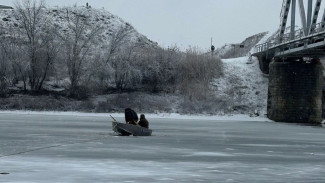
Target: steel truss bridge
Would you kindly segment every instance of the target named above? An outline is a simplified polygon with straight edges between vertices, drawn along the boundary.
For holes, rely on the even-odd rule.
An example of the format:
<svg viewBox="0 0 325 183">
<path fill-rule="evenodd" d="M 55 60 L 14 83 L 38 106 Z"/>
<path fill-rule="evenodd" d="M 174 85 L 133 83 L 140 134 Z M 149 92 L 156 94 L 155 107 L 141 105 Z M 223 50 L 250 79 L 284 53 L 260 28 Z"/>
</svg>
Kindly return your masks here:
<svg viewBox="0 0 325 183">
<path fill-rule="evenodd" d="M 317 59 L 325 56 L 325 10 L 321 18 L 319 17 L 322 0 L 305 0 L 309 2 L 304 2 L 304 0 L 283 0 L 282 9 L 280 16 L 280 25 L 278 31 L 272 36 L 263 44 L 256 45 L 255 49 L 256 51 L 252 55 L 258 57 L 261 63 L 260 57 L 269 62 L 269 58 L 278 58 L 282 59 L 291 58 L 315 58 Z M 299 6 L 299 11 L 301 22 L 301 28 L 296 30 L 296 12 Z M 287 27 L 289 16 L 291 19 L 290 26 Z M 305 8 L 307 8 L 307 15 L 305 9 Z M 304 7 L 306 3 L 307 7 Z"/>
</svg>

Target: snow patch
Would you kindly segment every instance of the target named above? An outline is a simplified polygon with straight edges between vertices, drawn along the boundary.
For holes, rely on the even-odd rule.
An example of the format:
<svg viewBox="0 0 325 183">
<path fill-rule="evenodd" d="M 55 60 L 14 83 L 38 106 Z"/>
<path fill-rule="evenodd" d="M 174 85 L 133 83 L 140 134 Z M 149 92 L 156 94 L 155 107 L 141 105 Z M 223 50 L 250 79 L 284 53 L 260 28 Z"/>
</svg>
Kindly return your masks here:
<svg viewBox="0 0 325 183">
<path fill-rule="evenodd" d="M 267 79 L 260 70 L 258 61 L 256 58 L 252 58 L 252 62 L 253 63 L 249 62 L 249 57 L 239 57 L 241 58 L 227 59 L 222 59 L 223 64 L 224 68 L 224 77 L 218 78 L 211 84 L 216 87 L 216 95 L 220 95 L 220 97 L 227 98 L 228 101 L 232 101 L 234 106 L 246 106 L 251 108 L 252 112 L 256 110 L 257 111 L 262 114 L 266 114 L 267 99 L 268 83 L 268 77 Z"/>
<path fill-rule="evenodd" d="M 206 115 L 184 115 L 173 113 L 159 113 L 157 114 L 145 114 L 146 118 L 157 119 L 184 119 L 195 120 L 200 119 L 204 120 L 225 121 L 272 121 L 265 117 L 251 117 L 248 115 L 241 114 L 235 115 L 226 115 L 222 116 L 210 115 L 212 116 Z M 124 118 L 124 113 L 93 113 L 71 112 L 61 112 L 49 111 L 45 112 L 37 111 L 20 111 L 16 110 L 18 111 L 0 111 L 0 114 L 12 114 L 33 115 L 64 116 L 71 116 L 92 117 L 109 117 L 110 115 L 114 117 L 120 118 Z"/>
</svg>

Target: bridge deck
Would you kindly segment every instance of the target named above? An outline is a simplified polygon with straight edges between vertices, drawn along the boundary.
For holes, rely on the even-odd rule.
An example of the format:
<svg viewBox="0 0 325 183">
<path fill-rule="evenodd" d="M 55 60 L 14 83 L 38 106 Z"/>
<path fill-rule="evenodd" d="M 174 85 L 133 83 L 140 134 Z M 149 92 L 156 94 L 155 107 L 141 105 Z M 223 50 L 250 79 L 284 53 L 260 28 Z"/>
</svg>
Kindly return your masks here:
<svg viewBox="0 0 325 183">
<path fill-rule="evenodd" d="M 325 29 L 321 27 L 321 23 L 319 23 L 312 34 L 305 36 L 302 29 L 297 30 L 295 33 L 295 39 L 290 40 L 290 33 L 284 35 L 281 39 L 278 37 L 271 38 L 268 42 L 261 44 L 255 46 L 256 51 L 253 56 L 265 55 L 266 54 L 271 55 L 274 57 L 300 57 L 304 56 L 304 57 L 308 56 L 313 57 L 325 57 Z"/>
</svg>

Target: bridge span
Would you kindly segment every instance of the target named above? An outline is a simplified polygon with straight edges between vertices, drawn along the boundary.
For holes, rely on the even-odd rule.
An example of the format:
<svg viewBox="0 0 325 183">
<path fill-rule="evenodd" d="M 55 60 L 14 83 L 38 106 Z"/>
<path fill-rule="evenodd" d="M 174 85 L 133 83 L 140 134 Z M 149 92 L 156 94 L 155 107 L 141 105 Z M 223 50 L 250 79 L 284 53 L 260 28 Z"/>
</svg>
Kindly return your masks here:
<svg viewBox="0 0 325 183">
<path fill-rule="evenodd" d="M 269 74 L 268 109 L 268 117 L 273 120 L 287 122 L 303 122 L 318 123 L 322 121 L 322 99 L 323 77 L 323 68 L 320 62 L 321 58 L 325 57 L 325 10 L 321 18 L 319 17 L 322 0 L 283 0 L 280 16 L 280 25 L 278 31 L 274 34 L 264 43 L 255 46 L 255 51 L 252 55 L 258 58 L 261 71 L 266 74 Z M 296 10 L 298 6 L 301 23 L 301 28 L 296 30 Z M 290 26 L 287 27 L 287 23 L 290 17 Z M 307 16 L 305 9 L 307 7 Z"/>
</svg>

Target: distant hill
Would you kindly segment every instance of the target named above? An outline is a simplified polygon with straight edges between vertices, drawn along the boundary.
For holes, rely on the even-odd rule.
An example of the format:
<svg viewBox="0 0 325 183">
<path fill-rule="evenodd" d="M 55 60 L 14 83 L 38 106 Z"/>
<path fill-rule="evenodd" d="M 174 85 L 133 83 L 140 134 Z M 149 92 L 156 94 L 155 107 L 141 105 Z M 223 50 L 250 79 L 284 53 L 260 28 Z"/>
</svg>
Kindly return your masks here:
<svg viewBox="0 0 325 183">
<path fill-rule="evenodd" d="M 68 22 L 69 18 L 67 15 L 67 11 L 74 14 L 81 14 L 81 16 L 89 18 L 89 23 L 92 25 L 100 24 L 102 26 L 103 30 L 99 36 L 99 40 L 104 43 L 105 42 L 107 43 L 115 31 L 121 27 L 121 26 L 126 25 L 131 26 L 133 30 L 132 37 L 131 41 L 135 42 L 137 46 L 157 46 L 157 43 L 150 40 L 145 36 L 138 32 L 127 22 L 126 22 L 117 16 L 112 14 L 104 9 L 96 9 L 83 6 L 81 7 L 53 7 L 45 9 L 47 15 L 53 24 L 59 28 L 59 31 L 63 32 L 67 31 L 69 26 Z M 19 25 L 14 15 L 15 10 L 10 8 L 4 8 L 6 9 L 0 8 L 0 27 L 2 27 L 7 36 L 10 36 L 13 29 L 18 29 Z M 101 43 L 96 46 L 102 45 Z M 0 6 L 1 7 L 6 7 L 4 6 Z"/>
<path fill-rule="evenodd" d="M 8 6 L 0 5 L 0 9 L 14 9 L 12 7 Z"/>
</svg>

